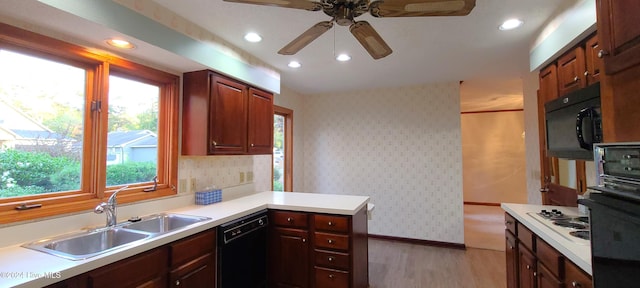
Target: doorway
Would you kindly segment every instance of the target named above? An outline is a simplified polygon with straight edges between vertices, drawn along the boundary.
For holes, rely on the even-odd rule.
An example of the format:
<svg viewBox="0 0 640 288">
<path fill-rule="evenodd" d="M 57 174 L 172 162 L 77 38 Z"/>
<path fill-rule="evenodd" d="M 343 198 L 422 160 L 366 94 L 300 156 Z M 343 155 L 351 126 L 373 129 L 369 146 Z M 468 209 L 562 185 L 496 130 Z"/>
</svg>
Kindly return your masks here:
<svg viewBox="0 0 640 288">
<path fill-rule="evenodd" d="M 292 191 L 293 184 L 292 181 L 293 177 L 292 173 L 293 153 L 293 110 L 278 106 L 274 106 L 274 127 L 273 131 L 274 135 L 273 152 L 273 162 L 272 177 L 273 181 L 272 188 L 273 191 Z"/>
</svg>

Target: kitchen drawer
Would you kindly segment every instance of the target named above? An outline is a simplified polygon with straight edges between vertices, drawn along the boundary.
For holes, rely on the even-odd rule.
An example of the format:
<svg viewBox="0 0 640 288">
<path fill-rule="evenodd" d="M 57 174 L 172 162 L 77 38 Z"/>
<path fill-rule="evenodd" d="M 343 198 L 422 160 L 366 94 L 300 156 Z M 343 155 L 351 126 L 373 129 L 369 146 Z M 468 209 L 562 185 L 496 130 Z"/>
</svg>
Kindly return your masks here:
<svg viewBox="0 0 640 288">
<path fill-rule="evenodd" d="M 214 228 L 212 229 L 189 237 L 183 240 L 179 240 L 171 244 L 170 245 L 170 267 L 176 267 L 201 256 L 215 251 L 216 236 Z"/>
<path fill-rule="evenodd" d="M 330 251 L 319 250 L 315 250 L 315 265 L 325 267 L 345 270 L 349 270 L 350 264 L 349 254 Z"/>
<path fill-rule="evenodd" d="M 534 246 L 535 242 L 535 234 L 534 234 L 522 224 L 518 223 L 518 225 L 516 225 L 516 235 L 520 242 L 522 244 L 530 250 L 532 251 L 536 251 Z"/>
<path fill-rule="evenodd" d="M 573 263 L 571 261 L 565 260 L 565 283 L 567 287 L 592 288 L 592 280 L 591 276 L 578 267 Z"/>
<path fill-rule="evenodd" d="M 314 215 L 314 221 L 315 229 L 318 230 L 333 232 L 340 232 L 349 233 L 349 217 L 330 215 Z"/>
<path fill-rule="evenodd" d="M 564 275 L 564 258 L 558 251 L 553 248 L 548 244 L 539 238 L 536 244 L 536 255 L 539 261 L 550 270 L 550 272 L 560 279 L 562 279 Z"/>
<path fill-rule="evenodd" d="M 276 226 L 296 228 L 308 228 L 308 214 L 302 212 L 280 211 L 275 211 L 270 211 L 271 217 L 270 221 Z"/>
<path fill-rule="evenodd" d="M 349 288 L 349 273 L 345 271 L 315 267 L 315 288 Z"/>
<path fill-rule="evenodd" d="M 336 250 L 349 251 L 349 236 L 347 235 L 334 234 L 330 233 L 315 232 L 314 241 L 315 239 L 315 246 L 319 248 L 324 248 Z"/>
<path fill-rule="evenodd" d="M 516 235 L 516 225 L 517 221 L 510 215 L 506 213 L 505 214 L 505 225 L 507 230 L 508 230 L 515 235 Z"/>
</svg>

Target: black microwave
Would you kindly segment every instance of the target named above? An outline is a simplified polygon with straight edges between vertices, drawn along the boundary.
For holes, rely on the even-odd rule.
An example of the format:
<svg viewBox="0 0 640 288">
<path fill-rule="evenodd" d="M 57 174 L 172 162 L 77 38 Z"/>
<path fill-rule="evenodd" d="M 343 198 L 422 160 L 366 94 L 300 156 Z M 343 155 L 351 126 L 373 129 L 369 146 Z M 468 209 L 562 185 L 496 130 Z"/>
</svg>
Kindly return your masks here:
<svg viewBox="0 0 640 288">
<path fill-rule="evenodd" d="M 593 144 L 602 142 L 602 128 L 600 102 L 600 84 L 597 83 L 570 93 L 565 96 L 559 98 L 545 103 L 545 125 L 547 149 L 547 155 L 559 158 L 593 160 Z"/>
</svg>

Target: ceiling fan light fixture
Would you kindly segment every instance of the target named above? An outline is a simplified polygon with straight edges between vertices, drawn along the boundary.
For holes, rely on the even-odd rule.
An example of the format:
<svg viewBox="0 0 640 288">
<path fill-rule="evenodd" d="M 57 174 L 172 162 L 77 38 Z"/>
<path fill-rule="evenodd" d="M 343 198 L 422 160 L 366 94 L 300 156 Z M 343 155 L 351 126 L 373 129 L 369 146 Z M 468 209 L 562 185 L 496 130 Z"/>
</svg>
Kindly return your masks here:
<svg viewBox="0 0 640 288">
<path fill-rule="evenodd" d="M 351 58 L 348 54 L 342 53 L 343 54 L 339 54 L 336 58 L 337 61 L 344 62 L 351 60 Z"/>
<path fill-rule="evenodd" d="M 515 18 L 511 18 L 513 19 L 509 19 L 503 22 L 498 28 L 503 31 L 516 29 L 517 28 L 523 25 L 524 22 L 522 20 Z"/>
<path fill-rule="evenodd" d="M 293 68 L 297 68 L 301 67 L 301 64 L 297 61 L 290 61 L 288 65 L 288 67 Z"/>
<path fill-rule="evenodd" d="M 260 42 L 262 39 L 262 37 L 258 34 L 254 32 L 250 32 L 246 34 L 245 33 L 244 39 L 249 42 L 254 43 Z"/>
<path fill-rule="evenodd" d="M 457 11 L 463 9 L 465 6 L 465 1 L 460 0 L 458 1 L 449 1 L 433 2 L 413 3 L 407 4 L 404 8 L 406 12 L 444 12 Z"/>
</svg>

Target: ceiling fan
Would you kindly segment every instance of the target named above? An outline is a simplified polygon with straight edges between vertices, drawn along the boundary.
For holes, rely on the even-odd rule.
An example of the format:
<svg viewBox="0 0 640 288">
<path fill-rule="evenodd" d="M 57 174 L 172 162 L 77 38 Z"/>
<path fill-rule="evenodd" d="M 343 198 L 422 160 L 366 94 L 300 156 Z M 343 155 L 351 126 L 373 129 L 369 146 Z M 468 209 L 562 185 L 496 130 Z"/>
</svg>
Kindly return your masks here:
<svg viewBox="0 0 640 288">
<path fill-rule="evenodd" d="M 243 0 L 225 0 L 223 1 L 299 9 L 311 11 L 322 11 L 333 19 L 332 20 L 319 22 L 307 30 L 277 52 L 282 55 L 294 55 L 314 40 L 333 27 L 334 22 L 341 26 L 349 26 L 349 30 L 360 43 L 374 59 L 379 59 L 387 56 L 392 53 L 392 50 L 370 24 L 365 21 L 357 21 L 353 19 L 367 12 L 376 17 L 412 17 L 435 16 L 461 16 L 469 14 L 475 6 L 475 0 L 380 0 L 371 2 L 365 0 Z"/>
</svg>

